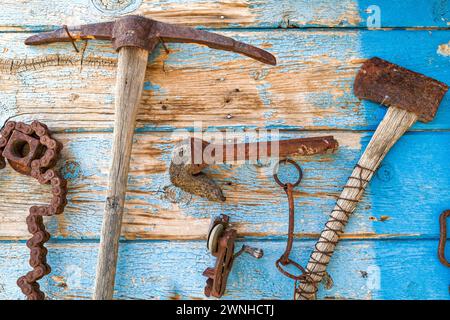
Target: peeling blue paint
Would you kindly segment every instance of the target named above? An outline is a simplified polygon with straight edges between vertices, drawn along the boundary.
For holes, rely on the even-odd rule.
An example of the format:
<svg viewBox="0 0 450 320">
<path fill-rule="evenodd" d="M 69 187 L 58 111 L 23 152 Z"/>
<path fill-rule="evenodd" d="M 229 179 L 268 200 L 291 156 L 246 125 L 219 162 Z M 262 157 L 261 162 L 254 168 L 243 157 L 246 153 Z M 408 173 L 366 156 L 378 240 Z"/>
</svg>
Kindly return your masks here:
<svg viewBox="0 0 450 320">
<path fill-rule="evenodd" d="M 155 95 L 156 94 L 160 95 L 164 95 L 168 92 L 160 86 L 156 84 L 152 83 L 149 81 L 145 81 L 144 84 L 144 90 L 149 91 L 153 91 Z"/>
<path fill-rule="evenodd" d="M 265 84 L 257 85 L 256 87 L 259 92 L 259 95 L 262 101 L 264 106 L 268 106 L 271 105 L 270 93 L 267 91 L 273 86 L 269 83 L 263 83 Z"/>
</svg>

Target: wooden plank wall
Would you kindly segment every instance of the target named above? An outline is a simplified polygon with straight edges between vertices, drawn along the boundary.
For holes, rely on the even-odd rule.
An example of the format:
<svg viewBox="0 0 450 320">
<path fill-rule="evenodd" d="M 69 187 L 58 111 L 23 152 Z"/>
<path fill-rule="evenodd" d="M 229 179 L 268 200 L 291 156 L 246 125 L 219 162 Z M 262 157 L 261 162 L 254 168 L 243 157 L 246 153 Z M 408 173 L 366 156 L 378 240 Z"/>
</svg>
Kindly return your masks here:
<svg viewBox="0 0 450 320">
<path fill-rule="evenodd" d="M 27 48 L 22 41 L 30 35 L 62 25 L 107 21 L 120 14 L 137 13 L 168 22 L 197 26 L 263 47 L 277 56 L 278 66 L 270 67 L 232 53 L 215 51 L 196 45 L 169 44 L 170 53 L 158 49 L 149 61 L 133 151 L 115 297 L 123 299 L 202 299 L 204 282 L 201 271 L 214 263 L 204 247 L 210 217 L 223 213 L 230 215 L 244 241 L 264 249 L 266 256 L 258 261 L 245 257 L 238 259 L 229 281 L 227 299 L 291 299 L 293 283 L 276 272 L 274 262 L 284 249 L 287 227 L 287 201 L 272 179 L 270 165 L 221 165 L 210 168 L 210 172 L 223 188 L 228 200 L 225 204 L 212 203 L 182 192 L 170 184 L 167 171 L 178 129 L 192 130 L 196 121 L 202 121 L 203 128 L 211 130 L 280 129 L 282 138 L 332 134 L 340 141 L 338 154 L 298 158 L 306 176 L 295 194 L 297 210 L 295 255 L 305 262 L 341 188 L 384 113 L 384 108 L 369 102 L 360 102 L 352 94 L 353 79 L 362 62 L 373 56 L 379 56 L 450 84 L 450 6 L 446 0 L 365 1 L 295 0 L 219 0 L 111 1 L 2 0 L 0 4 L 0 123 L 10 117 L 25 121 L 37 119 L 48 124 L 65 146 L 59 166 L 69 181 L 69 203 L 64 216 L 47 218 L 46 223 L 53 237 L 48 247 L 52 274 L 41 282 L 50 299 L 89 299 L 92 293 L 108 168 L 112 131 L 116 54 L 107 42 L 93 41 L 79 43 L 81 53 L 76 53 L 69 43 Z M 437 259 L 438 214 L 449 207 L 450 101 L 446 96 L 434 121 L 428 124 L 418 124 L 400 140 L 382 164 L 351 221 L 329 268 L 331 280 L 321 286 L 319 297 L 338 299 L 449 299 L 450 270 L 440 265 Z M 47 202 L 49 189 L 6 168 L 0 174 L 0 299 L 23 299 L 14 281 L 29 270 L 25 241 L 28 237 L 25 221 L 29 205 Z M 367 28 L 368 8 L 376 4 L 381 10 L 381 28 Z"/>
</svg>

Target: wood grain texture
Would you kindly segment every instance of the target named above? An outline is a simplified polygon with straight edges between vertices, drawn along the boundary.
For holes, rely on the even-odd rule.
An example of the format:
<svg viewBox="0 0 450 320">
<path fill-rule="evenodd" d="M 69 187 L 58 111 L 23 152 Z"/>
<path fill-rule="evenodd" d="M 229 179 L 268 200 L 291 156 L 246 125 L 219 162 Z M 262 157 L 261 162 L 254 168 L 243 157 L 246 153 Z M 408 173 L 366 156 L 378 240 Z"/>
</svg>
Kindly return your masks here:
<svg viewBox="0 0 450 320">
<path fill-rule="evenodd" d="M 264 48 L 275 54 L 279 62 L 278 67 L 270 67 L 229 52 L 214 52 L 202 46 L 182 44 L 169 44 L 171 54 L 157 50 L 152 56 L 146 75 L 142 105 L 138 114 L 138 131 L 171 131 L 177 128 L 193 128 L 193 121 L 203 121 L 204 128 L 245 127 L 250 128 L 261 127 L 287 129 L 319 129 L 374 130 L 384 115 L 385 109 L 371 102 L 360 102 L 352 93 L 353 80 L 359 67 L 366 58 L 378 56 L 444 82 L 450 82 L 450 58 L 437 53 L 438 47 L 448 42 L 447 31 L 290 31 L 224 32 L 224 34 Z M 46 46 L 27 47 L 22 43 L 29 34 L 13 33 L 0 36 L 1 63 L 0 84 L 2 117 L 24 114 L 19 119 L 37 117 L 55 130 L 111 130 L 113 125 L 115 67 L 117 56 L 108 42 L 89 42 L 80 54 L 76 54 L 70 44 L 58 44 Z M 450 125 L 450 100 L 446 96 L 435 120 L 429 124 L 416 124 L 413 129 L 448 129 Z M 414 52 L 415 59 L 409 59 L 410 52 Z"/>
<path fill-rule="evenodd" d="M 123 214 L 133 140 L 136 118 L 141 99 L 145 74 L 149 52 L 141 48 L 129 47 L 122 47 L 119 52 L 117 75 L 115 90 L 115 117 L 112 149 L 108 183 L 102 227 L 94 293 L 93 300 L 111 300 L 113 296 L 119 241 L 121 233 Z"/>
<path fill-rule="evenodd" d="M 381 12 L 381 26 L 385 28 L 398 27 L 437 27 L 444 28 L 449 26 L 450 17 L 447 0 L 406 0 L 402 1 L 380 0 L 375 1 L 367 0 L 343 0 L 339 1 L 321 0 L 286 0 L 281 2 L 276 0 L 229 0 L 225 1 L 213 0 L 173 0 L 161 1 L 143 0 L 140 6 L 132 5 L 128 7 L 119 5 L 114 8 L 103 6 L 94 7 L 91 0 L 78 0 L 63 2 L 55 0 L 42 0 L 26 1 L 2 0 L 2 12 L 3 18 L 0 25 L 1 30 L 10 31 L 39 30 L 48 29 L 52 26 L 73 25 L 111 20 L 115 16 L 126 13 L 141 14 L 158 20 L 187 25 L 220 28 L 232 27 L 237 28 L 294 28 L 317 27 L 367 27 L 367 20 L 373 13 L 368 10 L 370 6 L 377 5 Z M 103 1 L 94 0 L 97 4 Z"/>
<path fill-rule="evenodd" d="M 328 270 L 331 280 L 321 285 L 318 298 L 339 299 L 449 299 L 448 289 L 450 274 L 450 269 L 441 265 L 436 256 L 437 240 L 387 240 L 383 241 L 342 241 Z M 129 241 L 121 243 L 116 284 L 115 299 L 204 299 L 203 290 L 206 278 L 202 276 L 203 269 L 213 265 L 214 259 L 209 254 L 203 241 Z M 252 241 L 244 243 L 264 249 L 265 255 L 259 261 L 245 254 L 236 261 L 229 279 L 225 299 L 292 299 L 293 289 L 293 281 L 282 275 L 275 267 L 275 261 L 283 250 L 285 245 L 284 241 Z M 43 290 L 48 293 L 49 299 L 90 299 L 93 288 L 95 267 L 98 243 L 82 242 L 50 243 L 48 258 L 53 271 L 49 276 L 41 280 Z M 15 284 L 15 279 L 27 271 L 28 251 L 24 243 L 1 242 L 0 250 L 0 299 L 24 299 Z M 310 240 L 295 241 L 292 258 L 305 263 L 314 242 Z"/>
<path fill-rule="evenodd" d="M 273 182 L 271 166 L 239 165 L 220 165 L 209 168 L 207 172 L 221 185 L 227 198 L 224 204 L 213 203 L 187 194 L 172 186 L 167 172 L 174 144 L 181 138 L 168 133 L 136 133 L 132 154 L 123 229 L 123 236 L 128 239 L 204 239 L 209 223 L 210 217 L 223 213 L 231 215 L 240 234 L 248 236 L 269 237 L 285 236 L 287 229 L 287 204 L 284 192 Z M 445 190 L 449 183 L 447 159 L 450 146 L 450 132 L 421 132 L 406 134 L 389 154 L 374 178 L 347 229 L 348 237 L 375 237 L 379 238 L 399 236 L 436 237 L 439 229 L 437 217 L 440 212 L 450 206 L 450 196 Z M 112 138 L 112 133 L 63 133 L 55 136 L 65 144 L 59 166 L 69 183 L 68 205 L 64 215 L 48 219 L 47 227 L 54 236 L 72 239 L 98 239 L 101 226 L 103 206 L 106 193 Z M 322 228 L 335 201 L 365 146 L 371 137 L 371 133 L 345 132 L 331 132 L 340 143 L 340 148 L 335 155 L 329 155 L 297 158 L 303 169 L 305 177 L 295 194 L 298 216 L 296 231 L 300 237 L 315 237 Z M 30 205 L 44 203 L 50 199 L 48 187 L 38 185 L 31 179 L 17 174 L 8 167 L 0 172 L 0 235 L 2 239 L 27 239 L 25 217 Z M 330 132 L 293 132 L 281 134 L 281 139 L 330 134 Z M 285 178 L 294 171 L 286 170 L 281 177 Z"/>
</svg>

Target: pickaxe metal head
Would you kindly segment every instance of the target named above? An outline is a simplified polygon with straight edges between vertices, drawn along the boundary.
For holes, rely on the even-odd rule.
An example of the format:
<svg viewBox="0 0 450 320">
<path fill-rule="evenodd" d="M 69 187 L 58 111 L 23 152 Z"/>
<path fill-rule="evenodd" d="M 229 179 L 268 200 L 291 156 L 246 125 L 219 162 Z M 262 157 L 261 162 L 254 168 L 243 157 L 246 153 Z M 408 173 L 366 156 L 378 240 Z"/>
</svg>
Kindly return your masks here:
<svg viewBox="0 0 450 320">
<path fill-rule="evenodd" d="M 376 57 L 365 62 L 356 77 L 354 84 L 354 92 L 357 97 L 361 99 L 367 99 L 384 105 L 389 107 L 392 106 L 417 114 L 419 121 L 428 122 L 433 119 L 442 100 L 448 89 L 447 85 L 434 79 L 407 69 Z"/>
<path fill-rule="evenodd" d="M 123 47 L 137 47 L 152 52 L 158 43 L 163 42 L 195 43 L 205 45 L 211 48 L 239 53 L 267 64 L 276 65 L 276 59 L 273 55 L 266 51 L 242 42 L 218 34 L 182 26 L 165 23 L 140 16 L 131 15 L 122 17 L 115 21 L 102 23 L 89 24 L 76 27 L 63 28 L 50 32 L 41 33 L 30 37 L 26 39 L 25 44 L 30 45 L 35 45 L 59 42 L 70 42 L 78 40 L 90 40 L 94 39 L 103 40 L 112 40 L 113 47 L 117 50 Z"/>
</svg>

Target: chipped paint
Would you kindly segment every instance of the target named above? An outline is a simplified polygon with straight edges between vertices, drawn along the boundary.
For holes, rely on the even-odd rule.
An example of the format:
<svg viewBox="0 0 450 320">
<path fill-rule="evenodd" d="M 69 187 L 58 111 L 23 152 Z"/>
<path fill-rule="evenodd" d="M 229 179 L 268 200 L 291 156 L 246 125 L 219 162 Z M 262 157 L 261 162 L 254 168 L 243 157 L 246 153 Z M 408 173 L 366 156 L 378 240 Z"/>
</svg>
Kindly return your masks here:
<svg viewBox="0 0 450 320">
<path fill-rule="evenodd" d="M 448 43 L 439 45 L 437 51 L 437 53 L 443 56 L 450 56 L 450 42 Z"/>
<path fill-rule="evenodd" d="M 435 255 L 435 240 L 412 240 L 408 241 L 378 241 L 376 248 L 379 256 L 383 257 L 382 264 L 376 264 L 367 249 L 368 241 L 350 241 L 341 243 L 339 251 L 328 270 L 334 285 L 328 290 L 321 288 L 318 298 L 332 297 L 344 299 L 379 299 L 385 297 L 392 299 L 408 299 L 420 297 L 424 299 L 447 299 L 449 270 L 438 264 L 430 263 L 429 257 Z M 134 242 L 122 242 L 120 248 L 115 299 L 166 299 L 173 297 L 184 299 L 205 299 L 203 292 L 205 280 L 200 272 L 213 263 L 212 257 L 208 254 L 203 241 L 151 241 L 138 241 Z M 259 260 L 249 258 L 244 256 L 236 261 L 227 286 L 226 299 L 292 299 L 293 281 L 285 277 L 277 271 L 274 262 L 283 250 L 285 245 L 284 241 L 246 241 L 249 245 L 264 248 L 265 256 Z M 43 288 L 52 299 L 90 299 L 94 281 L 98 244 L 89 242 L 69 243 L 49 244 L 48 260 L 53 269 L 52 274 L 41 281 Z M 28 271 L 28 251 L 24 243 L 1 243 L 0 259 L 7 262 L 0 265 L 0 281 L 5 289 L 0 294 L 2 299 L 23 299 L 20 291 L 15 284 L 16 278 Z M 305 261 L 309 252 L 309 248 L 315 243 L 312 239 L 296 243 L 297 249 L 293 257 L 296 261 Z M 361 271 L 367 273 L 366 277 L 361 277 Z M 189 276 L 179 278 L 180 273 Z M 272 281 L 260 281 L 260 279 L 269 279 Z M 161 260 L 161 252 L 165 254 Z M 399 268 L 399 260 L 403 262 Z"/>
</svg>

